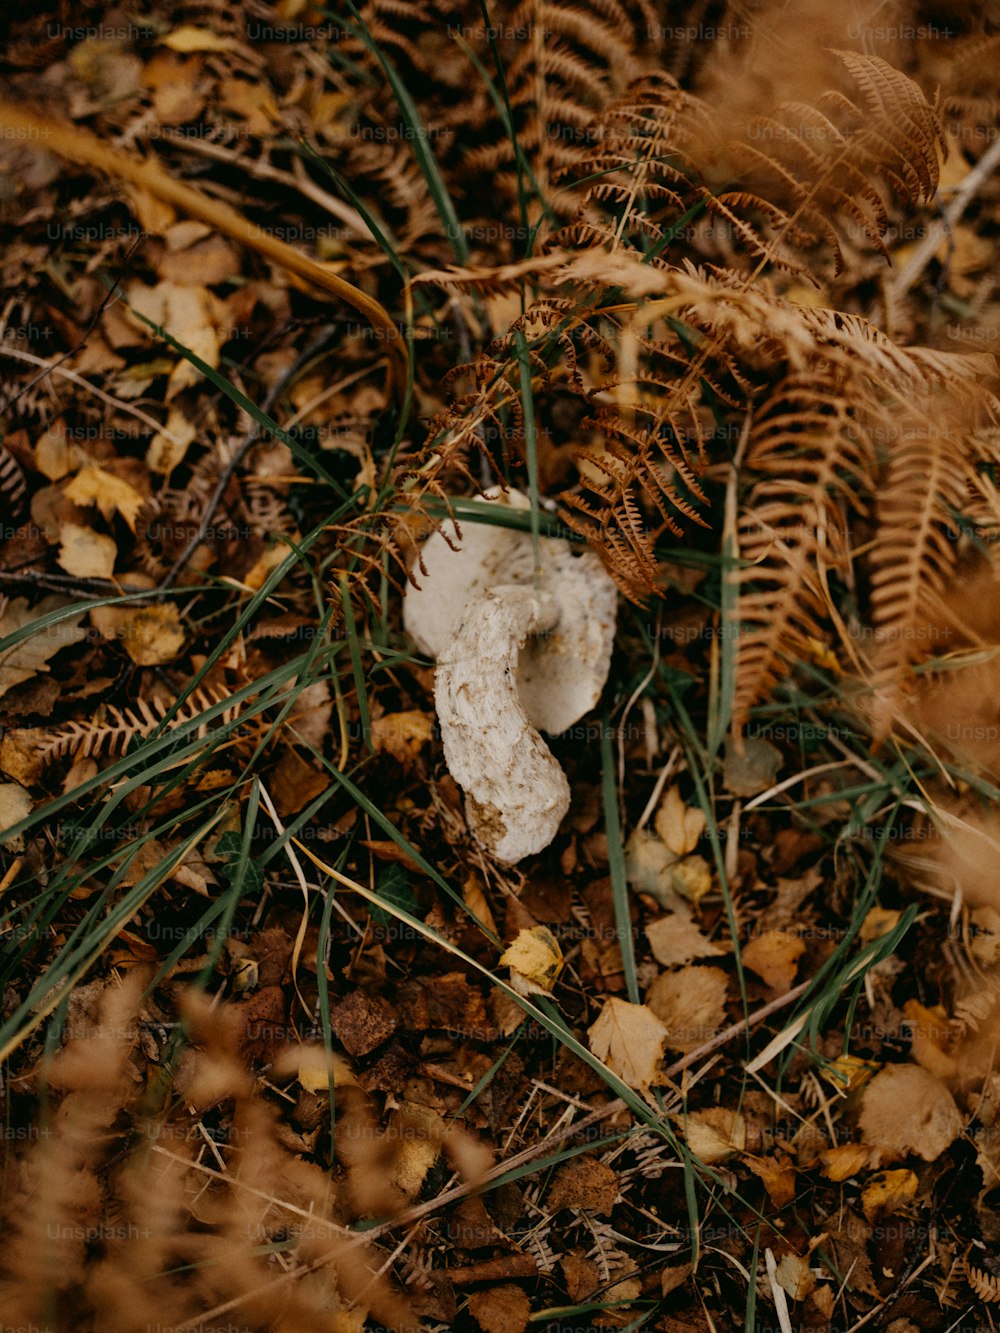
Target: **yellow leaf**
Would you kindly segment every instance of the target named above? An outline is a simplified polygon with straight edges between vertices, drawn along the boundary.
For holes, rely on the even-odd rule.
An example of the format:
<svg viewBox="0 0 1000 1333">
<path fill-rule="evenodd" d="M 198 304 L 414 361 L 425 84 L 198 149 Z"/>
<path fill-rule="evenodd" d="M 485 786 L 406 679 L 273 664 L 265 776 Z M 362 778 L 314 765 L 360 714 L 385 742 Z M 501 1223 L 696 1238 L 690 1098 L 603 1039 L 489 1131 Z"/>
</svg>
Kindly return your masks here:
<svg viewBox="0 0 1000 1333">
<path fill-rule="evenodd" d="M 685 806 L 677 786 L 672 786 L 663 797 L 654 822 L 656 832 L 668 848 L 678 857 L 682 857 L 693 851 L 706 827 L 705 813 L 699 808 Z"/>
<path fill-rule="evenodd" d="M 153 438 L 146 452 L 146 462 L 151 471 L 168 476 L 183 459 L 190 444 L 196 436 L 196 429 L 179 407 L 171 406 L 168 413 L 167 423 Z"/>
<path fill-rule="evenodd" d="M 853 1092 L 864 1084 L 872 1075 L 878 1067 L 876 1062 L 865 1060 L 855 1056 L 845 1054 L 832 1061 L 822 1069 L 822 1076 L 840 1093 Z"/>
<path fill-rule="evenodd" d="M 294 1074 L 303 1088 L 312 1093 L 322 1093 L 327 1092 L 331 1073 L 335 1085 L 356 1085 L 356 1080 L 346 1060 L 334 1052 L 328 1053 L 321 1045 L 311 1044 L 290 1047 L 279 1055 L 275 1062 L 275 1071 L 285 1075 Z"/>
<path fill-rule="evenodd" d="M 401 1102 L 391 1115 L 385 1137 L 387 1146 L 392 1143 L 395 1148 L 395 1158 L 393 1164 L 393 1182 L 409 1200 L 414 1198 L 421 1188 L 428 1173 L 438 1159 L 446 1129 L 444 1121 L 437 1113 L 412 1103 Z"/>
<path fill-rule="evenodd" d="M 421 749 L 433 736 L 434 720 L 432 715 L 418 710 L 407 710 L 372 719 L 371 726 L 372 743 L 376 752 L 387 752 L 405 767 L 416 759 Z"/>
<path fill-rule="evenodd" d="M 508 946 L 500 959 L 500 964 L 511 968 L 511 984 L 521 995 L 538 994 L 547 995 L 551 992 L 563 966 L 563 955 L 557 940 L 549 929 L 543 926 L 537 926 L 530 929 L 522 929 L 512 944 Z"/>
<path fill-rule="evenodd" d="M 876 906 L 869 910 L 862 924 L 860 932 L 860 938 L 862 942 L 867 943 L 888 933 L 897 925 L 901 915 L 901 911 L 886 909 Z"/>
<path fill-rule="evenodd" d="M 674 865 L 671 871 L 671 885 L 675 892 L 696 905 L 711 890 L 713 881 L 711 871 L 705 859 L 699 855 L 690 855 Z"/>
<path fill-rule="evenodd" d="M 746 1122 L 740 1113 L 723 1107 L 711 1107 L 704 1110 L 690 1113 L 682 1120 L 686 1141 L 692 1153 L 706 1164 L 722 1161 L 745 1150 L 746 1142 Z"/>
<path fill-rule="evenodd" d="M 798 961 L 805 950 L 804 941 L 798 936 L 785 930 L 773 930 L 764 932 L 750 940 L 744 948 L 742 956 L 745 966 L 761 977 L 770 988 L 781 993 L 788 991 L 794 982 Z"/>
<path fill-rule="evenodd" d="M 627 1002 L 616 997 L 608 997 L 596 1021 L 587 1031 L 590 1050 L 630 1087 L 641 1089 L 649 1087 L 655 1079 L 660 1067 L 667 1031 L 663 1024 L 648 1007 Z"/>
<path fill-rule="evenodd" d="M 59 566 L 74 577 L 111 579 L 118 552 L 116 542 L 109 536 L 99 534 L 91 529 L 72 523 L 66 523 L 61 526 L 59 533 L 61 545 L 57 560 Z"/>
<path fill-rule="evenodd" d="M 99 607 L 91 610 L 91 622 L 102 636 L 108 639 L 120 639 L 131 660 L 138 666 L 160 665 L 173 661 L 183 646 L 185 636 L 180 624 L 178 608 L 172 603 L 142 608 Z"/>
<path fill-rule="evenodd" d="M 878 1213 L 890 1211 L 907 1202 L 915 1196 L 918 1186 L 918 1178 L 912 1170 L 899 1169 L 881 1172 L 872 1177 L 862 1194 L 862 1209 L 865 1217 L 870 1223 Z"/>
<path fill-rule="evenodd" d="M 210 295 L 204 287 L 181 285 L 167 280 L 152 286 L 135 281 L 128 289 L 129 304 L 136 314 L 162 328 L 186 349 L 214 368 L 218 366 L 220 349 L 219 333 Z M 166 394 L 168 402 L 184 388 L 201 382 L 202 374 L 191 362 L 177 354 L 178 358 L 171 369 Z M 144 332 L 151 335 L 147 325 L 139 321 Z"/>
<path fill-rule="evenodd" d="M 208 29 L 198 27 L 194 25 L 182 25 L 161 39 L 162 44 L 174 51 L 183 54 L 199 52 L 228 51 L 233 44 L 230 38 L 217 34 Z"/>
<path fill-rule="evenodd" d="M 783 1256 L 777 1266 L 775 1277 L 777 1282 L 793 1301 L 803 1301 L 817 1285 L 817 1280 L 809 1265 L 808 1260 L 790 1253 Z"/>
<path fill-rule="evenodd" d="M 23 834 L 12 838 L 4 838 L 5 831 L 12 827 L 30 814 L 33 802 L 29 793 L 17 782 L 0 783 L 0 846 L 8 847 L 14 852 L 23 850 Z"/>
<path fill-rule="evenodd" d="M 265 551 L 246 574 L 243 581 L 244 586 L 255 591 L 261 587 L 273 570 L 282 564 L 289 554 L 289 548 L 283 543 L 276 543 Z"/>
<path fill-rule="evenodd" d="M 130 529 L 134 532 L 138 514 L 144 502 L 144 496 L 126 481 L 98 466 L 86 466 L 65 486 L 64 495 L 75 503 L 83 506 L 95 504 L 105 519 L 110 519 L 116 510 L 121 514 Z"/>
<path fill-rule="evenodd" d="M 867 1166 L 872 1156 L 872 1150 L 868 1145 L 849 1143 L 832 1147 L 821 1153 L 822 1172 L 828 1179 L 836 1183 L 841 1183 L 855 1175 Z"/>
</svg>

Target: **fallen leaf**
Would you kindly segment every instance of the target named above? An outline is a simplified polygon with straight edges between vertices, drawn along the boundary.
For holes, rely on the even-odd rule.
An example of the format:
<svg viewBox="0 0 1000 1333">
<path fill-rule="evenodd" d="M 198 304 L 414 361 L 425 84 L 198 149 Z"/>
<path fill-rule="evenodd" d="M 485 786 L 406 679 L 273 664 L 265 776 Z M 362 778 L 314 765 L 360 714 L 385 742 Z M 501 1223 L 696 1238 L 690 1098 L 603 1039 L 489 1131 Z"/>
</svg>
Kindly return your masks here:
<svg viewBox="0 0 1000 1333">
<path fill-rule="evenodd" d="M 116 511 L 120 513 L 131 530 L 135 532 L 137 518 L 146 498 L 127 482 L 113 473 L 97 466 L 86 466 L 66 485 L 64 493 L 68 499 L 82 506 L 96 505 L 104 518 L 108 521 Z"/>
<path fill-rule="evenodd" d="M 549 995 L 562 969 L 564 960 L 560 946 L 551 931 L 546 926 L 536 926 L 530 929 L 522 929 L 512 944 L 507 947 L 500 959 L 500 964 L 511 968 L 511 986 L 522 995 L 540 994 Z"/>
<path fill-rule="evenodd" d="M 798 962 L 805 950 L 805 944 L 801 937 L 785 930 L 769 930 L 754 937 L 743 947 L 742 956 L 745 966 L 760 976 L 770 988 L 780 993 L 785 993 L 790 989 L 795 979 Z"/>
<path fill-rule="evenodd" d="M 303 1044 L 285 1047 L 278 1055 L 272 1068 L 277 1075 L 294 1076 L 305 1090 L 316 1094 L 327 1092 L 331 1074 L 335 1085 L 351 1085 L 356 1086 L 357 1082 L 347 1061 L 335 1052 L 327 1052 L 323 1046 L 316 1044 Z"/>
<path fill-rule="evenodd" d="M 626 875 L 629 885 L 636 891 L 648 894 L 656 899 L 665 907 L 672 910 L 683 910 L 684 904 L 674 888 L 672 871 L 677 859 L 657 835 L 645 829 L 635 829 L 629 838 L 626 848 Z"/>
<path fill-rule="evenodd" d="M 209 293 L 204 287 L 185 286 L 162 280 L 153 287 L 136 281 L 128 289 L 129 306 L 137 315 L 162 328 L 186 349 L 215 369 L 219 364 L 220 342 Z M 172 364 L 166 394 L 168 402 L 184 388 L 199 383 L 203 375 L 191 362 L 177 354 L 179 358 Z M 141 327 L 149 335 L 148 325 L 140 320 Z"/>
<path fill-rule="evenodd" d="M 399 1024 L 388 1003 L 379 996 L 359 989 L 351 992 L 332 1009 L 330 1016 L 330 1026 L 334 1034 L 352 1057 L 359 1057 L 368 1055 L 391 1036 Z"/>
<path fill-rule="evenodd" d="M 745 737 L 740 749 L 731 737 L 727 737 L 723 767 L 723 780 L 728 791 L 737 796 L 747 797 L 759 794 L 771 787 L 782 762 L 781 752 L 769 742 L 759 737 Z"/>
<path fill-rule="evenodd" d="M 655 1079 L 661 1063 L 667 1031 L 663 1024 L 646 1005 L 634 1004 L 612 996 L 606 1000 L 600 1014 L 588 1031 L 590 1050 L 631 1088 L 648 1088 Z"/>
<path fill-rule="evenodd" d="M 162 44 L 177 53 L 186 54 L 197 52 L 214 52 L 231 50 L 233 44 L 231 39 L 204 28 L 193 25 L 180 25 L 161 39 Z"/>
<path fill-rule="evenodd" d="M 901 1157 L 913 1152 L 927 1161 L 937 1160 L 962 1131 L 963 1119 L 950 1093 L 941 1082 L 926 1070 L 915 1064 L 887 1065 L 874 1077 L 864 1092 L 859 1124 L 864 1141 L 884 1151 Z"/>
<path fill-rule="evenodd" d="M 175 604 L 167 603 L 143 608 L 111 607 L 94 607 L 90 613 L 91 623 L 105 639 L 119 640 L 132 662 L 139 666 L 161 665 L 175 660 L 186 639 L 180 624 L 179 610 Z"/>
<path fill-rule="evenodd" d="M 428 1173 L 437 1161 L 446 1129 L 445 1122 L 437 1113 L 422 1106 L 403 1101 L 391 1113 L 385 1136 L 386 1144 L 394 1146 L 393 1182 L 408 1200 L 413 1199 L 419 1192 Z"/>
<path fill-rule="evenodd" d="M 663 1298 L 684 1284 L 690 1275 L 692 1266 L 689 1262 L 675 1267 L 666 1267 L 661 1270 L 661 1294 Z"/>
<path fill-rule="evenodd" d="M 789 1253 L 782 1257 L 777 1266 L 775 1278 L 778 1284 L 793 1301 L 803 1301 L 817 1285 L 817 1279 L 809 1265 L 808 1259 Z"/>
<path fill-rule="evenodd" d="M 619 1197 L 620 1191 L 618 1176 L 612 1168 L 595 1157 L 587 1155 L 571 1160 L 558 1169 L 546 1200 L 547 1206 L 553 1213 L 565 1208 L 594 1212 L 606 1216 L 610 1214 Z"/>
<path fill-rule="evenodd" d="M 59 532 L 60 548 L 57 558 L 59 566 L 74 577 L 110 579 L 113 575 L 117 552 L 117 545 L 111 536 L 97 533 L 93 529 L 70 522 L 62 525 Z"/>
<path fill-rule="evenodd" d="M 821 1068 L 821 1073 L 824 1079 L 831 1084 L 839 1094 L 856 1091 L 877 1071 L 878 1063 L 845 1053 Z"/>
<path fill-rule="evenodd" d="M 859 936 L 863 943 L 868 943 L 890 932 L 898 923 L 901 916 L 901 911 L 887 909 L 876 906 L 868 911 L 860 929 Z"/>
<path fill-rule="evenodd" d="M 691 855 L 673 865 L 671 872 L 671 886 L 675 892 L 696 905 L 712 888 L 712 873 L 706 860 L 701 855 Z"/>
<path fill-rule="evenodd" d="M 415 761 L 424 745 L 433 738 L 434 730 L 434 715 L 417 710 L 407 710 L 372 719 L 371 726 L 372 742 L 376 753 L 385 752 L 389 754 L 406 769 Z"/>
<path fill-rule="evenodd" d="M 926 1007 L 914 999 L 908 999 L 903 1006 L 903 1013 L 911 1031 L 911 1041 L 910 1054 L 913 1061 L 923 1067 L 936 1078 L 947 1081 L 957 1073 L 957 1062 L 950 1049 L 953 1035 L 946 1011 L 942 1006 Z"/>
<path fill-rule="evenodd" d="M 180 407 L 172 405 L 169 410 L 166 424 L 152 439 L 146 453 L 146 462 L 150 470 L 167 477 L 184 458 L 189 446 L 197 434 L 196 427 L 187 417 Z"/>
<path fill-rule="evenodd" d="M 86 638 L 86 632 L 77 627 L 86 611 L 82 610 L 66 619 L 40 630 L 0 653 L 0 696 L 37 673 L 48 670 L 47 661 L 61 649 Z M 44 599 L 29 611 L 27 599 L 17 598 L 9 603 L 0 618 L 0 640 L 12 635 L 17 631 L 53 612 L 71 604 L 57 595 Z"/>
<path fill-rule="evenodd" d="M 678 857 L 682 857 L 693 851 L 706 827 L 705 813 L 699 808 L 685 806 L 677 786 L 672 786 L 663 797 L 655 817 L 654 826 L 658 835 L 670 851 Z"/>
<path fill-rule="evenodd" d="M 778 1208 L 783 1208 L 795 1199 L 795 1170 L 790 1160 L 782 1156 L 768 1157 L 756 1157 L 748 1155 L 743 1159 L 748 1168 L 761 1179 L 772 1203 Z"/>
<path fill-rule="evenodd" d="M 690 1113 L 681 1120 L 686 1141 L 692 1153 L 706 1164 L 722 1161 L 745 1150 L 747 1125 L 745 1119 L 739 1112 L 723 1107 L 712 1107 Z"/>
<path fill-rule="evenodd" d="M 871 1147 L 863 1143 L 858 1144 L 851 1143 L 833 1146 L 821 1153 L 822 1174 L 835 1183 L 841 1183 L 856 1175 L 870 1163 L 873 1154 Z"/>
<path fill-rule="evenodd" d="M 728 977 L 720 968 L 689 966 L 678 971 L 662 975 L 653 984 L 646 997 L 648 1006 L 666 1028 L 666 1044 L 672 1049 L 685 1052 L 695 1049 L 711 1037 L 722 1025 L 725 1019 L 725 1005 Z"/>
<path fill-rule="evenodd" d="M 726 952 L 708 939 L 701 931 L 687 912 L 673 912 L 651 923 L 646 928 L 646 934 L 655 959 L 666 968 L 688 963 L 697 957 L 720 956 Z"/>
<path fill-rule="evenodd" d="M 0 784 L 0 846 L 9 847 L 13 852 L 22 851 L 24 847 L 23 835 L 7 838 L 3 836 L 5 832 L 30 814 L 33 803 L 30 795 L 19 783 L 12 782 Z"/>
<path fill-rule="evenodd" d="M 881 1172 L 873 1176 L 863 1191 L 861 1196 L 862 1210 L 866 1219 L 870 1222 L 879 1214 L 893 1211 L 900 1205 L 906 1203 L 915 1196 L 918 1186 L 918 1177 L 912 1170 L 899 1169 Z"/>
<path fill-rule="evenodd" d="M 527 1294 L 522 1287 L 512 1283 L 505 1283 L 498 1286 L 490 1287 L 471 1293 L 468 1299 L 469 1310 L 484 1333 L 524 1333 L 530 1314 L 530 1302 Z"/>
</svg>

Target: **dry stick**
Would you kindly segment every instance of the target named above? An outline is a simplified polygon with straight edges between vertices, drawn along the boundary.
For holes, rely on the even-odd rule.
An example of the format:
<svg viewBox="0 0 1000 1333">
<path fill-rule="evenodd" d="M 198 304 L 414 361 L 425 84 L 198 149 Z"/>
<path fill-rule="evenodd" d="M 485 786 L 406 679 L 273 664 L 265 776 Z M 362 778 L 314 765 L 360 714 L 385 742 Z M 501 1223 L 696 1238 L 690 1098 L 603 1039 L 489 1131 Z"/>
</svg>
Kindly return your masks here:
<svg viewBox="0 0 1000 1333">
<path fill-rule="evenodd" d="M 905 264 L 886 285 L 887 304 L 894 303 L 904 296 L 918 279 L 936 252 L 941 242 L 954 227 L 975 195 L 991 173 L 1000 165 L 1000 138 L 997 138 L 959 184 L 941 219 L 930 227 Z"/>
<path fill-rule="evenodd" d="M 178 446 L 184 442 L 154 418 L 134 405 L 109 394 L 82 375 L 59 364 L 62 358 L 47 359 L 21 349 L 10 347 L 0 342 L 0 355 L 31 364 L 44 367 L 44 374 L 36 378 L 41 379 L 52 373 L 71 381 L 122 413 L 131 415 Z"/>
<path fill-rule="evenodd" d="M 342 299 L 363 315 L 388 345 L 390 382 L 399 390 L 405 384 L 406 354 L 404 343 L 393 320 L 378 301 L 284 241 L 253 224 L 233 208 L 172 177 L 157 159 L 144 159 L 108 145 L 96 135 L 79 127 L 47 118 L 0 98 L 0 125 L 18 139 L 36 143 L 38 147 L 127 182 L 257 252 L 296 277 L 321 288 Z"/>
<path fill-rule="evenodd" d="M 361 1233 L 352 1233 L 357 1239 L 347 1244 L 359 1244 L 376 1240 L 402 1226 L 407 1227 L 453 1202 L 478 1191 L 491 1182 L 541 1156 L 555 1145 L 573 1137 L 627 1108 L 625 1102 L 619 1097 L 585 1117 L 499 1164 L 474 1181 L 466 1182 Z M 711 1054 L 734 1037 L 748 1032 L 751 1028 L 795 1001 L 812 983 L 806 981 L 727 1028 L 668 1067 L 663 1074 L 670 1080 L 695 1062 Z M 198 1316 L 198 1320 L 176 1326 L 178 1331 L 197 1328 L 236 1309 L 245 1300 L 271 1290 L 279 1284 L 318 1270 L 334 1260 L 322 1258 L 290 1271 L 248 1293 L 225 1302 Z"/>
</svg>

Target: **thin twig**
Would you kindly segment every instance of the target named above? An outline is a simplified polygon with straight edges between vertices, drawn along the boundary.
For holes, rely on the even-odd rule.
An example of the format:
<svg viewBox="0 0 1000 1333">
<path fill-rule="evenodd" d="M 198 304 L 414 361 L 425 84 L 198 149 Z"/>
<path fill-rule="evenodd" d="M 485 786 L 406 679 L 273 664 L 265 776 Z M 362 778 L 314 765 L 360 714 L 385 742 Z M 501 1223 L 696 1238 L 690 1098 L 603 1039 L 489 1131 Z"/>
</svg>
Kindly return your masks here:
<svg viewBox="0 0 1000 1333">
<path fill-rule="evenodd" d="M 953 229 L 978 191 L 1000 163 L 1000 138 L 997 138 L 959 184 L 944 212 L 941 220 L 931 225 L 904 265 L 886 284 L 885 291 L 887 305 L 893 305 L 903 297 L 917 281 L 935 254 L 941 242 Z"/>
</svg>

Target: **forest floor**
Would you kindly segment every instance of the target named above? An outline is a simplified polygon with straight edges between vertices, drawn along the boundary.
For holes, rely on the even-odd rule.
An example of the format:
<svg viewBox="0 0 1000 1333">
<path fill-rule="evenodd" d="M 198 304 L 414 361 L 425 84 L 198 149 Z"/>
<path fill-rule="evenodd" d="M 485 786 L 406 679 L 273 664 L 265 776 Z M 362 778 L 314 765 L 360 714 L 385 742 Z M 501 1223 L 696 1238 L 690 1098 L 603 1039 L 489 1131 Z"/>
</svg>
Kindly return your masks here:
<svg viewBox="0 0 1000 1333">
<path fill-rule="evenodd" d="M 625 1329 L 971 1333 L 1000 1325 L 1000 910 L 996 803 L 1000 796 L 1000 603 L 983 509 L 942 522 L 917 500 L 900 551 L 927 538 L 937 599 L 913 614 L 889 686 L 879 660 L 879 486 L 853 516 L 846 564 L 811 510 L 808 560 L 741 619 L 751 568 L 800 545 L 787 526 L 756 547 L 738 516 L 764 445 L 745 402 L 792 437 L 805 430 L 809 321 L 839 311 L 840 330 L 900 378 L 905 348 L 932 348 L 920 365 L 988 387 L 1000 327 L 997 40 L 973 7 L 893 8 L 893 27 L 864 27 L 803 0 L 781 18 L 718 5 L 526 4 L 485 28 L 486 7 L 380 1 L 338 16 L 310 2 L 129 6 L 46 0 L 0 19 L 0 1036 L 3 1180 L 0 1329 L 99 1330 Z M 422 581 L 417 546 L 452 512 L 456 548 L 490 531 L 532 553 L 593 544 L 619 587 L 614 654 L 596 706 L 546 742 L 569 781 L 570 809 L 548 846 L 510 866 L 493 854 L 445 758 L 433 661 L 403 628 L 403 602 Z M 647 207 L 646 294 L 617 248 L 635 201 L 613 197 L 615 237 L 594 229 L 583 126 L 650 67 L 747 126 L 751 147 L 777 134 L 763 107 L 816 104 L 836 61 L 827 48 L 850 51 L 869 119 L 883 65 L 903 72 L 897 126 L 939 117 L 939 159 L 910 154 L 869 189 L 860 167 L 837 195 L 793 195 L 806 262 L 795 270 L 754 249 L 744 272 L 768 263 L 766 320 L 751 336 L 704 315 L 740 265 L 742 200 L 689 206 L 687 164 Z M 697 383 L 700 465 L 666 449 L 673 479 L 602 519 L 600 431 L 651 452 L 640 393 L 671 395 L 675 373 Z M 758 404 L 799 366 L 793 425 Z M 755 679 L 747 675 L 769 623 L 788 613 Z M 651 292 L 667 332 L 628 322 Z M 476 498 L 494 486 L 518 488 L 523 511 Z M 565 263 L 586 298 L 544 284 Z M 873 432 L 873 468 L 896 447 Z"/>
</svg>

